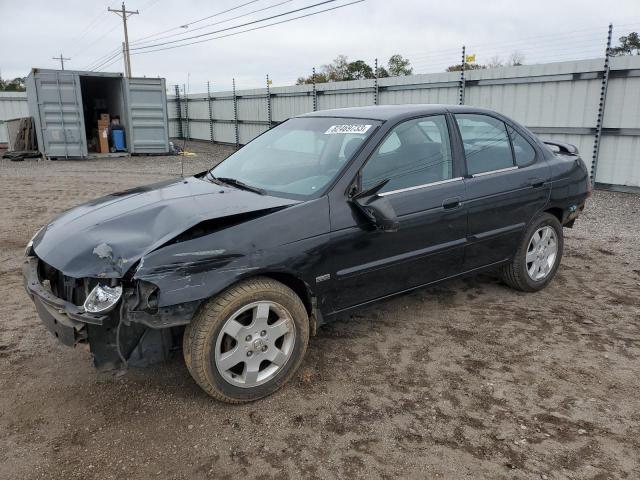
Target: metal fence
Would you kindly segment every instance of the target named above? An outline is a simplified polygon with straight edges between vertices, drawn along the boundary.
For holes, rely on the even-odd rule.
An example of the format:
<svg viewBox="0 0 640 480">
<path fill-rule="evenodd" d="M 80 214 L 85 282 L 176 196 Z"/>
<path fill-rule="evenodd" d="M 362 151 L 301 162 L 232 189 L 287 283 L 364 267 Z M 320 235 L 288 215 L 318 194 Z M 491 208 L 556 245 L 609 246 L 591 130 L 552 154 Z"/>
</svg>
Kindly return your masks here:
<svg viewBox="0 0 640 480">
<path fill-rule="evenodd" d="M 170 136 L 239 145 L 244 144 L 273 125 L 290 117 L 310 111 L 353 106 L 416 103 L 464 104 L 489 108 L 500 112 L 520 122 L 545 139 L 563 141 L 577 145 L 598 183 L 620 186 L 640 187 L 640 56 L 623 56 L 576 61 L 454 72 L 283 87 L 269 87 L 268 80 L 264 89 L 235 90 L 222 92 L 180 95 L 178 87 L 168 99 Z"/>
<path fill-rule="evenodd" d="M 29 112 L 27 104 L 26 92 L 0 92 L 0 144 L 4 144 L 8 142 L 7 132 L 5 122 L 7 120 L 29 116 Z"/>
</svg>

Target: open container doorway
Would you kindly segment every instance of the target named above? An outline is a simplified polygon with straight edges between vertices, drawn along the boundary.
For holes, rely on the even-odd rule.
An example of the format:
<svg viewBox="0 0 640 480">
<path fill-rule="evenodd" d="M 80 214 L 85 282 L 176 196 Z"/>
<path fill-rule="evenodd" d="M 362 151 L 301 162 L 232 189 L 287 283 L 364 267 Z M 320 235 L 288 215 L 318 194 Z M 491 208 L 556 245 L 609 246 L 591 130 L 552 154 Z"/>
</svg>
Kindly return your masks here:
<svg viewBox="0 0 640 480">
<path fill-rule="evenodd" d="M 119 148 L 120 152 L 128 152 L 127 143 L 125 110 L 123 81 L 122 77 L 102 77 L 79 75 L 80 87 L 82 99 L 84 123 L 88 154 L 92 156 L 100 156 L 116 152 L 116 147 L 111 136 L 111 129 L 116 126 L 121 126 L 125 133 L 124 138 L 124 150 Z M 101 135 L 103 138 L 101 143 Z"/>
</svg>

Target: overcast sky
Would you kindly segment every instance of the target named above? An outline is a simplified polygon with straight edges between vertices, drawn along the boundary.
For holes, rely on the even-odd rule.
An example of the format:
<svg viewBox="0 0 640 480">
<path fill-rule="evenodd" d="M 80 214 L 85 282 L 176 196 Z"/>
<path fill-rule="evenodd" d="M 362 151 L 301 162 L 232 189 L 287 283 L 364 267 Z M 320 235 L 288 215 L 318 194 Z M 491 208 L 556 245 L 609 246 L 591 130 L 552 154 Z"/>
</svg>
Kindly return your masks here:
<svg viewBox="0 0 640 480">
<path fill-rule="evenodd" d="M 211 81 L 215 91 L 230 89 L 233 76 L 239 88 L 263 88 L 267 72 L 275 85 L 292 84 L 298 76 L 309 74 L 312 67 L 328 63 L 339 54 L 373 63 L 376 56 L 384 63 L 393 53 L 401 53 L 412 61 L 416 73 L 443 71 L 447 65 L 459 63 L 461 45 L 466 44 L 468 53 L 476 53 L 478 63 L 487 62 L 496 55 L 504 59 L 516 50 L 525 56 L 525 64 L 599 57 L 603 52 L 608 21 L 615 23 L 614 38 L 640 28 L 640 0 L 585 0 L 487 1 L 369 0 L 336 10 L 283 24 L 180 48 L 141 54 L 132 48 L 172 41 L 182 37 L 173 35 L 192 36 L 226 28 L 318 3 L 323 0 L 228 0 L 208 1 L 186 0 L 128 0 L 127 9 L 140 9 L 140 14 L 129 17 L 129 36 L 133 55 L 131 59 L 133 76 L 163 76 L 169 85 L 188 83 L 191 93 L 204 91 L 207 79 Z M 123 39 L 122 22 L 118 16 L 105 10 L 110 6 L 119 9 L 120 3 L 101 0 L 0 0 L 0 73 L 4 79 L 27 75 L 31 67 L 56 68 L 60 64 L 50 58 L 61 53 L 72 59 L 64 64 L 67 69 L 86 69 L 121 47 Z M 348 3 L 354 0 L 340 0 L 292 14 L 296 16 Z M 114 57 L 115 63 L 105 65 L 107 71 L 123 71 L 122 58 Z M 249 28 L 291 17 L 286 16 L 242 28 Z M 247 3 L 251 3 L 220 15 L 215 14 Z M 195 23 L 190 23 L 211 15 L 217 16 Z M 143 43 L 133 41 L 149 36 Z"/>
</svg>

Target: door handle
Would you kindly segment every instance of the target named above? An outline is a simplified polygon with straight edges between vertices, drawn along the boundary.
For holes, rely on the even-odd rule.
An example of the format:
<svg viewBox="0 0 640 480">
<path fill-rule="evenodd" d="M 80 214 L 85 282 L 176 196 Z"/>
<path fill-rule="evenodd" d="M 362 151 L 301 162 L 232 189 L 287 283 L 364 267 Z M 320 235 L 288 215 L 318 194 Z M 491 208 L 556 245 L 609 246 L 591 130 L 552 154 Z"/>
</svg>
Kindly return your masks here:
<svg viewBox="0 0 640 480">
<path fill-rule="evenodd" d="M 460 207 L 461 203 L 461 201 L 459 197 L 451 197 L 451 198 L 444 199 L 442 203 L 442 207 L 445 209 L 454 209 Z"/>
<path fill-rule="evenodd" d="M 530 182 L 530 183 L 533 188 L 539 188 L 543 186 L 545 182 L 544 179 L 540 178 L 533 178 Z"/>
</svg>

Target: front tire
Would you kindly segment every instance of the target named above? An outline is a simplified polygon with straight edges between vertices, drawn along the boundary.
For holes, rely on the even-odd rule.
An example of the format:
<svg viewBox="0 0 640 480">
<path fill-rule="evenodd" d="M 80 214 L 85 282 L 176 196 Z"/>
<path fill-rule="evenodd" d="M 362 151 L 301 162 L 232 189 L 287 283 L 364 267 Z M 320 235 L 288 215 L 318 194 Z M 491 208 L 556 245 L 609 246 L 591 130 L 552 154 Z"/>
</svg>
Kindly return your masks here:
<svg viewBox="0 0 640 480">
<path fill-rule="evenodd" d="M 520 244 L 512 261 L 502 268 L 502 276 L 505 283 L 515 289 L 528 292 L 538 291 L 546 287 L 553 279 L 559 266 L 563 252 L 563 233 L 562 226 L 556 217 L 547 213 L 543 213 L 534 219 L 523 236 Z"/>
<path fill-rule="evenodd" d="M 309 336 L 309 321 L 306 309 L 299 297 L 291 289 L 279 282 L 265 277 L 260 277 L 240 282 L 205 303 L 185 331 L 183 342 L 185 362 L 194 380 L 212 397 L 228 403 L 242 403 L 259 399 L 273 393 L 284 385 L 294 374 L 301 363 L 307 348 Z"/>
</svg>

